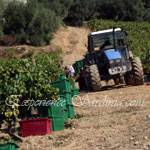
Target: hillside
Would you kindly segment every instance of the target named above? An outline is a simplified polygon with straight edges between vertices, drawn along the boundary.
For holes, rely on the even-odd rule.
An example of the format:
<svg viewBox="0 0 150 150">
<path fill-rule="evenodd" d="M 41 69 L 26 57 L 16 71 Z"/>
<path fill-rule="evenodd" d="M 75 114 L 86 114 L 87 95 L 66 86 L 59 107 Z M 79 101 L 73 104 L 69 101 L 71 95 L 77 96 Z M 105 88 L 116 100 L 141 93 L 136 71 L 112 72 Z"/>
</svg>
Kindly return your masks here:
<svg viewBox="0 0 150 150">
<path fill-rule="evenodd" d="M 13 46 L 9 47 L 5 47 L 1 46 L 0 49 L 0 59 L 9 58 L 9 57 L 13 58 L 21 58 L 25 57 L 29 55 L 36 55 L 40 53 L 48 53 L 56 51 L 61 51 L 62 53 L 62 57 L 64 58 L 64 62 L 66 65 L 70 65 L 76 61 L 82 59 L 87 50 L 87 37 L 90 31 L 89 29 L 82 27 L 83 28 L 69 27 L 65 28 L 61 27 L 54 35 L 54 39 L 52 40 L 50 45 L 42 47 L 36 47 L 27 45 Z M 30 54 L 31 53 L 33 54 Z"/>
<path fill-rule="evenodd" d="M 83 28 L 69 27 L 67 29 L 63 28 L 60 28 L 55 35 L 55 37 L 51 42 L 51 46 L 54 47 L 61 48 L 63 53 L 64 62 L 66 65 L 70 65 L 74 63 L 77 60 L 79 60 L 83 58 L 83 56 L 87 51 L 87 43 L 88 39 L 87 37 L 90 32 L 90 30 L 86 28 L 82 27 Z"/>
</svg>

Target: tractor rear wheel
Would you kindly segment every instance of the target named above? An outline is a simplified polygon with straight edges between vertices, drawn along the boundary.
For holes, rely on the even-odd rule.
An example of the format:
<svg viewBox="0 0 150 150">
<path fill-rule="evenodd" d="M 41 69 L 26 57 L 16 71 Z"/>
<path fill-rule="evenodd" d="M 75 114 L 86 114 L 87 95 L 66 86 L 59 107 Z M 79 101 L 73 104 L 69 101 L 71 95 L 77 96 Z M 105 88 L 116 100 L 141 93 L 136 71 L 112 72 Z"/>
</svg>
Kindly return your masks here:
<svg viewBox="0 0 150 150">
<path fill-rule="evenodd" d="M 97 67 L 97 65 L 92 65 L 88 67 L 90 68 L 89 69 L 90 73 L 89 71 L 91 86 L 93 91 L 97 91 L 101 90 L 102 87 L 101 82 L 99 71 Z"/>
<path fill-rule="evenodd" d="M 127 85 L 143 85 L 144 83 L 144 76 L 143 69 L 141 61 L 138 57 L 136 57 L 132 59 L 132 70 L 130 74 L 126 75 L 125 76 L 125 81 Z"/>
</svg>

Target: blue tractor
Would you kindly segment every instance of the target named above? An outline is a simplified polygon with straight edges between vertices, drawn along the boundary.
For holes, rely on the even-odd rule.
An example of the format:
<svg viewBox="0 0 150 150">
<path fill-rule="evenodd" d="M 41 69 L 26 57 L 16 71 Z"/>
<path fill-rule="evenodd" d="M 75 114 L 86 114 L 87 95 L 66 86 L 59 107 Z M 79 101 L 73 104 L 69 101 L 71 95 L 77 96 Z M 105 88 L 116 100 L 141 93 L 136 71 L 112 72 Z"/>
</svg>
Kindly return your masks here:
<svg viewBox="0 0 150 150">
<path fill-rule="evenodd" d="M 80 83 L 79 84 L 81 90 L 98 91 L 102 89 L 102 86 L 101 81 L 103 80 L 108 81 L 111 79 L 113 79 L 116 85 L 123 81 L 121 80 L 123 79 L 127 85 L 143 85 L 144 83 L 144 75 L 141 60 L 137 57 L 133 57 L 132 53 L 130 52 L 127 44 L 125 38 L 128 34 L 128 32 L 121 30 L 123 29 L 118 28 L 114 28 L 112 29 L 94 32 L 90 33 L 88 37 L 88 51 L 85 56 L 83 60 L 78 61 L 73 64 L 74 69 L 75 67 L 76 75 L 76 81 Z"/>
</svg>

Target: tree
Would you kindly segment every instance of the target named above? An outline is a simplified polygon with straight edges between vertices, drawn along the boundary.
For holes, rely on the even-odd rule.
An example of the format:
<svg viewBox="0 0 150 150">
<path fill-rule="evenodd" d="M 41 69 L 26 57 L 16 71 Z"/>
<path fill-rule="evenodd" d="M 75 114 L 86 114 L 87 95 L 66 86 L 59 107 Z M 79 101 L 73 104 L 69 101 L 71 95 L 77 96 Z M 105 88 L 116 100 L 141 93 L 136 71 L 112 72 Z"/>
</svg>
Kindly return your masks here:
<svg viewBox="0 0 150 150">
<path fill-rule="evenodd" d="M 100 12 L 100 17 L 106 19 L 112 19 L 118 21 L 118 20 L 131 21 L 141 20 L 143 16 L 143 4 L 141 0 L 110 0 L 112 1 L 108 0 L 105 0 L 104 2 L 103 0 L 100 6 L 100 9 L 99 14 Z"/>
<path fill-rule="evenodd" d="M 95 11 L 97 8 L 97 0 L 74 0 L 72 5 L 69 10 L 68 16 L 65 18 L 65 22 L 69 22 L 69 24 L 77 26 L 79 26 L 83 25 L 83 21 L 88 20 L 92 18 L 96 17 L 97 11 Z"/>
<path fill-rule="evenodd" d="M 13 1 L 12 1 L 8 3 L 7 6 L 6 10 L 4 12 L 4 16 L 5 20 L 4 25 L 4 30 L 5 34 L 12 34 L 14 35 L 15 33 L 19 33 L 21 29 L 22 30 L 26 25 L 25 10 L 25 4 L 21 2 Z"/>
<path fill-rule="evenodd" d="M 38 0 L 38 2 L 40 2 L 44 7 L 49 9 L 55 12 L 57 16 L 59 16 L 63 18 L 65 18 L 68 14 L 68 9 L 71 7 L 73 0 Z"/>
<path fill-rule="evenodd" d="M 27 31 L 29 35 L 29 39 L 32 45 L 37 46 L 45 45 L 49 44 L 51 39 L 52 39 L 53 35 L 53 32 L 55 32 L 59 26 L 59 18 L 54 14 L 56 13 L 52 11 L 42 7 L 40 9 L 40 6 L 38 11 L 36 11 L 36 12 L 30 23 Z"/>
<path fill-rule="evenodd" d="M 8 42 L 12 44 L 15 42 L 20 44 L 24 44 L 28 41 L 30 41 L 31 45 L 37 46 L 48 45 L 53 36 L 53 32 L 55 32 L 59 25 L 59 21 L 60 19 L 56 14 L 55 12 L 50 10 L 46 8 L 35 0 L 28 0 L 27 4 L 21 3 L 23 2 L 14 1 L 8 2 L 6 9 L 4 12 L 4 16 L 5 20 L 4 25 L 4 33 L 7 35 L 11 36 L 13 42 Z M 6 41 L 5 44 L 9 40 L 4 40 Z"/>
<path fill-rule="evenodd" d="M 144 4 L 144 8 L 146 9 L 150 8 L 150 1 L 148 0 L 142 0 L 142 1 Z"/>
<path fill-rule="evenodd" d="M 150 1 L 148 0 L 142 0 L 144 5 L 144 16 L 143 14 L 144 18 L 143 16 L 144 21 L 150 21 Z"/>
<path fill-rule="evenodd" d="M 117 21 L 121 20 L 128 21 L 141 21 L 143 20 L 144 12 L 143 10 L 144 6 L 144 2 L 143 4 L 142 0 L 104 0 L 106 1 L 100 0 L 87 0 L 89 1 L 83 0 L 74 0 L 72 5 L 70 9 L 69 10 L 68 16 L 65 18 L 65 22 L 69 23 L 69 24 L 77 26 L 78 24 L 79 26 L 83 24 L 83 21 L 87 20 L 87 21 L 94 18 L 103 19 L 111 19 Z"/>
<path fill-rule="evenodd" d="M 5 4 L 3 0 L 0 0 L 0 40 L 4 37 L 3 28 L 3 17 L 5 6 Z"/>
<path fill-rule="evenodd" d="M 125 11 L 126 9 L 126 15 L 124 19 L 126 21 L 142 21 L 143 19 L 143 8 L 144 8 L 143 4 L 141 0 L 131 0 L 133 1 L 129 0 L 124 0 L 124 3 L 126 7 Z"/>
<path fill-rule="evenodd" d="M 121 1 L 123 0 L 114 0 L 108 1 L 110 0 L 105 0 L 104 2 L 103 0 L 99 6 L 99 14 L 100 18 L 109 19 L 118 20 L 122 20 L 124 19 L 126 10 L 124 2 Z"/>
</svg>

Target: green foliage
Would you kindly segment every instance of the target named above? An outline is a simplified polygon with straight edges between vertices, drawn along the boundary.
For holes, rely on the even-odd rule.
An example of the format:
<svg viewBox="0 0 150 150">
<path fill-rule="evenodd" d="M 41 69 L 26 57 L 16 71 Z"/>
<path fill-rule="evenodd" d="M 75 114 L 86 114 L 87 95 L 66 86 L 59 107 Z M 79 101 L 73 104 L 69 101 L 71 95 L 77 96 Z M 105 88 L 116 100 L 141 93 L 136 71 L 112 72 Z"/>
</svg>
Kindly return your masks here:
<svg viewBox="0 0 150 150">
<path fill-rule="evenodd" d="M 4 115 L 5 117 L 5 118 L 4 122 L 7 127 L 10 128 L 16 125 L 16 121 L 18 120 L 16 120 L 19 115 L 19 104 L 18 106 L 19 100 L 17 96 L 11 96 L 7 98 L 6 101 L 7 101 L 6 103 L 11 106 L 8 106 L 10 107 L 3 105 L 0 106 L 0 107 L 2 111 L 1 110 L 1 115 Z"/>
<path fill-rule="evenodd" d="M 22 44 L 26 43 L 26 42 L 28 39 L 28 33 L 26 31 L 28 24 L 26 16 L 26 5 L 23 3 L 15 1 L 12 1 L 8 2 L 4 11 L 4 17 L 5 19 L 3 23 L 4 32 L 6 35 L 10 35 L 14 38 L 16 43 Z M 9 44 L 6 39 L 5 41 L 4 39 L 4 41 L 6 45 Z"/>
<path fill-rule="evenodd" d="M 53 11 L 58 15 L 56 16 L 59 16 L 63 18 L 67 16 L 68 14 L 68 9 L 71 7 L 73 0 L 38 0 L 44 7 L 49 9 Z"/>
<path fill-rule="evenodd" d="M 0 25 L 0 39 L 1 41 L 4 37 L 4 35 L 2 27 Z"/>
<path fill-rule="evenodd" d="M 4 29 L 4 33 L 7 35 L 12 35 L 12 36 L 18 44 L 24 44 L 28 41 L 30 41 L 31 45 L 37 46 L 41 46 L 48 45 L 53 36 L 53 32 L 54 32 L 58 29 L 60 22 L 60 18 L 56 16 L 55 12 L 48 9 L 44 7 L 39 3 L 37 1 L 29 0 L 27 4 L 25 4 L 21 2 L 15 1 L 11 1 L 7 3 L 6 8 L 4 12 L 4 16 L 5 20 L 3 24 Z M 0 31 L 0 35 L 1 37 L 1 33 Z M 7 39 L 6 42 L 4 43 L 7 43 Z"/>
<path fill-rule="evenodd" d="M 144 7 L 146 8 L 150 8 L 150 1 L 148 0 L 142 0 L 143 4 L 144 2 Z"/>
<path fill-rule="evenodd" d="M 133 21 L 137 20 L 141 20 L 143 16 L 143 4 L 141 0 L 110 0 L 112 1 L 108 0 L 104 0 L 106 1 L 102 1 L 100 5 L 100 9 L 99 14 L 100 12 L 100 18 L 104 18 L 116 20 Z"/>
<path fill-rule="evenodd" d="M 84 23 L 82 22 L 85 21 L 96 18 L 99 19 L 103 18 L 104 19 L 122 20 L 127 21 L 142 21 L 145 13 L 144 4 L 145 3 L 141 1 L 143 0 L 87 0 L 89 1 L 83 0 L 74 0 L 72 4 L 67 17 L 65 20 L 67 22 L 72 25 L 79 26 L 80 26 Z"/>
<path fill-rule="evenodd" d="M 102 30 L 111 28 L 115 27 L 119 27 L 123 29 L 124 30 L 129 31 L 129 36 L 127 36 L 127 42 L 131 51 L 137 56 L 139 56 L 141 59 L 145 70 L 147 73 L 150 67 L 150 35 L 149 37 L 150 29 L 150 23 L 142 22 L 144 23 L 132 22 L 117 22 L 105 20 L 98 20 L 94 19 L 96 20 L 90 20 L 88 24 L 91 30 L 94 31 Z"/>
<path fill-rule="evenodd" d="M 48 45 L 53 37 L 53 33 L 57 30 L 63 19 L 67 24 L 77 26 L 82 26 L 84 21 L 88 21 L 95 18 L 100 19 L 111 19 L 116 21 L 120 20 L 127 21 L 150 21 L 150 2 L 147 0 L 104 0 L 106 1 L 100 0 L 42 0 L 29 0 L 26 4 L 19 2 L 15 0 L 7 2 L 0 0 L 0 38 L 1 44 L 7 45 L 18 44 L 26 44 L 27 42 L 35 46 L 39 46 Z"/>
<path fill-rule="evenodd" d="M 61 26 L 67 29 L 69 27 L 63 22 L 62 21 Z"/>
<path fill-rule="evenodd" d="M 27 57 L 32 57 L 35 51 L 34 49 L 30 49 L 26 55 L 24 56 Z"/>
<path fill-rule="evenodd" d="M 29 37 L 30 37 L 29 39 L 32 45 L 38 46 L 42 45 L 46 45 L 49 44 L 50 40 L 52 39 L 53 35 L 52 33 L 55 32 L 59 25 L 59 18 L 57 17 L 56 16 L 54 12 L 44 8 L 41 8 L 41 10 L 36 12 L 32 20 L 29 25 L 28 31 L 29 33 Z"/>
<path fill-rule="evenodd" d="M 60 24 L 61 24 L 65 27 L 61 20 L 63 20 L 66 24 L 71 25 L 78 26 L 82 26 L 84 21 L 88 21 L 92 19 L 111 19 L 116 21 L 120 20 L 127 21 L 150 21 L 150 2 L 147 0 L 87 0 L 32 0 L 28 0 L 26 4 L 19 2 L 15 0 L 7 2 L 3 0 L 0 0 L 0 38 L 1 44 L 5 45 L 22 44 L 30 43 L 31 45 L 38 46 L 48 45 L 53 37 L 53 33 L 57 30 Z"/>
<path fill-rule="evenodd" d="M 22 59 L 16 60 L 12 59 L 8 61 L 6 60 L 0 61 L 0 99 L 1 107 L 0 116 L 5 114 L 5 119 L 7 122 L 9 127 L 10 126 L 14 124 L 10 123 L 15 119 L 13 117 L 17 118 L 18 114 L 18 107 L 17 107 L 19 102 L 16 102 L 16 99 L 12 99 L 11 98 L 10 103 L 14 104 L 10 107 L 9 107 L 5 104 L 5 102 L 8 98 L 9 97 L 13 95 L 20 95 L 23 99 L 24 100 L 58 100 L 59 96 L 58 93 L 58 89 L 51 87 L 50 83 L 55 81 L 59 79 L 60 74 L 62 74 L 62 70 L 60 69 L 56 63 L 60 60 L 59 56 L 57 53 L 55 54 L 48 55 L 44 54 L 40 55 L 30 58 L 26 59 Z M 8 107 L 9 109 L 5 109 Z"/>
<path fill-rule="evenodd" d="M 5 51 L 5 58 L 9 59 L 16 58 L 17 55 L 16 51 L 17 53 L 17 49 L 15 48 L 6 48 Z"/>
<path fill-rule="evenodd" d="M 77 119 L 79 119 L 83 117 L 83 115 L 81 114 L 76 114 L 75 117 Z"/>
<path fill-rule="evenodd" d="M 4 16 L 5 20 L 4 25 L 4 30 L 6 34 L 11 34 L 20 33 L 20 30 L 23 30 L 26 24 L 26 21 L 24 13 L 25 9 L 25 8 L 24 4 L 16 1 L 12 1 L 8 3 L 6 8 L 4 12 Z"/>
<path fill-rule="evenodd" d="M 3 0 L 0 0 L 0 26 L 2 24 L 3 20 L 3 15 L 5 7 L 5 4 Z"/>
<path fill-rule="evenodd" d="M 3 18 L 4 8 L 5 6 L 3 0 L 0 0 L 0 40 L 4 38 L 3 27 L 2 22 L 3 24 Z"/>
<path fill-rule="evenodd" d="M 88 20 L 97 15 L 96 14 L 97 12 L 95 10 L 97 6 L 96 5 L 98 1 L 96 0 L 74 0 L 72 5 L 70 9 L 69 10 L 68 16 L 66 17 L 65 21 L 72 25 L 78 26 L 82 26 L 83 25 L 83 21 Z"/>
<path fill-rule="evenodd" d="M 74 124 L 74 122 L 72 121 L 68 122 L 64 122 L 66 123 L 64 124 L 66 129 L 71 128 L 73 128 Z"/>
</svg>

